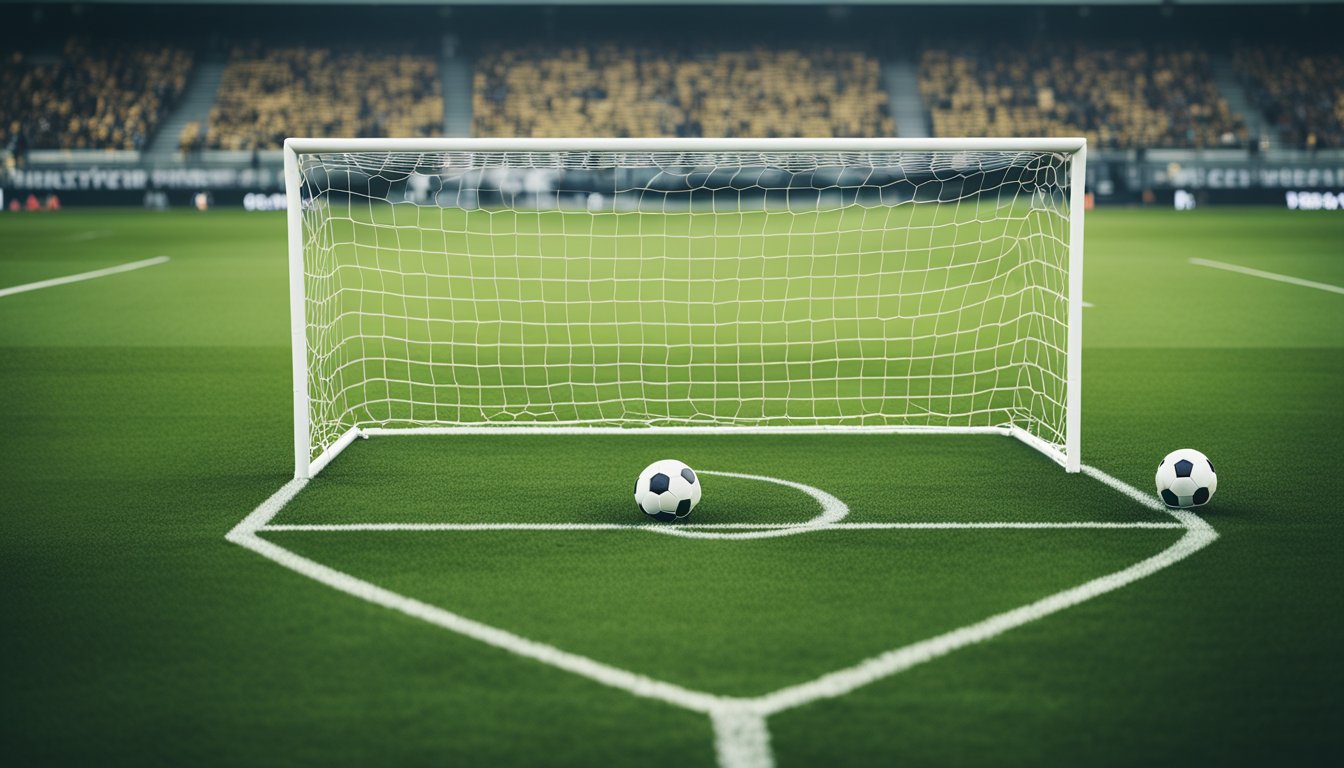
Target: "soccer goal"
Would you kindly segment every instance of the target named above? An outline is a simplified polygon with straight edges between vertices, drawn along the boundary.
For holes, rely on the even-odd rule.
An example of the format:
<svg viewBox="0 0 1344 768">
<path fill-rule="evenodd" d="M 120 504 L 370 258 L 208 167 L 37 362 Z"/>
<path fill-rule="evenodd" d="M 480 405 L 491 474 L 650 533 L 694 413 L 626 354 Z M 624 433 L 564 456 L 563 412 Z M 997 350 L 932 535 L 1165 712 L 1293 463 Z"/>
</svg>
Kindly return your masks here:
<svg viewBox="0 0 1344 768">
<path fill-rule="evenodd" d="M 476 432 L 975 432 L 1015 436 L 1074 472 L 1079 464 L 1085 140 L 1084 139 L 289 139 L 285 145 L 292 317 L 296 477 L 312 477 L 358 435 Z"/>
</svg>

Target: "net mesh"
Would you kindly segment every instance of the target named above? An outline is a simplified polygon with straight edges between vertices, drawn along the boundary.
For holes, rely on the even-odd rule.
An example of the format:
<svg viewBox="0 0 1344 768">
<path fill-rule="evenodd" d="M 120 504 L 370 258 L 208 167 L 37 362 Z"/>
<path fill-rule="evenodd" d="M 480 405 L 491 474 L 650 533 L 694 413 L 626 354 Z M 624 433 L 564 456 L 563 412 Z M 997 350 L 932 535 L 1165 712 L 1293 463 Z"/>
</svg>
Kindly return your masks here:
<svg viewBox="0 0 1344 768">
<path fill-rule="evenodd" d="M 1061 450 L 1064 444 L 1069 231 L 1068 155 L 1042 152 L 683 153 L 559 152 L 374 152 L 301 155 L 302 231 L 312 456 L 319 455 L 349 429 L 507 425 L 690 426 L 1020 427 Z"/>
</svg>

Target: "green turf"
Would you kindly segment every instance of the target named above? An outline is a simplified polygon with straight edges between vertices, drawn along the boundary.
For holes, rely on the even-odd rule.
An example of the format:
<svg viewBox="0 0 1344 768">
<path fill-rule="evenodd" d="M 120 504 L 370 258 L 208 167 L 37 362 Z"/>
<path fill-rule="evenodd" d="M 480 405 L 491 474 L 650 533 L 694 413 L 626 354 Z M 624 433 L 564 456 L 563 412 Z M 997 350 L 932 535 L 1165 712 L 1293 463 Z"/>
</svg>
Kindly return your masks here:
<svg viewBox="0 0 1344 768">
<path fill-rule="evenodd" d="M 92 764 L 710 764 L 714 757 L 706 718 L 603 687 L 334 592 L 224 541 L 223 534 L 285 481 L 292 469 L 284 218 L 270 214 L 71 212 L 0 217 L 0 287 L 166 254 L 168 265 L 0 299 L 0 389 L 8 435 L 1 441 L 4 714 L 7 765 Z M 1344 286 L 1344 220 L 1333 214 L 1258 210 L 1100 211 L 1088 217 L 1084 459 L 1145 490 L 1162 453 L 1190 444 L 1217 461 L 1221 487 L 1205 515 L 1221 536 L 1210 548 L 1142 582 L 857 691 L 770 718 L 772 744 L 779 764 L 1333 764 L 1342 758 L 1344 593 L 1339 588 L 1344 400 L 1344 303 L 1338 295 L 1189 265 L 1194 255 Z M 606 662 L 714 692 L 757 694 L 1033 599 L 1157 552 L 1177 535 L 1169 531 L 838 531 L 762 541 L 692 541 L 634 530 L 578 533 L 267 533 L 269 539 L 381 585 Z M 276 522 L 513 521 L 636 522 L 629 484 L 646 461 L 674 454 L 701 468 L 781 476 L 822 487 L 848 502 L 853 520 L 1157 520 L 1086 477 L 1070 477 L 1018 442 L 999 437 L 747 436 L 660 439 L 543 437 L 383 439 L 357 443 L 288 507 Z M 815 513 L 809 499 L 786 489 L 707 475 L 699 522 L 799 520 Z"/>
</svg>

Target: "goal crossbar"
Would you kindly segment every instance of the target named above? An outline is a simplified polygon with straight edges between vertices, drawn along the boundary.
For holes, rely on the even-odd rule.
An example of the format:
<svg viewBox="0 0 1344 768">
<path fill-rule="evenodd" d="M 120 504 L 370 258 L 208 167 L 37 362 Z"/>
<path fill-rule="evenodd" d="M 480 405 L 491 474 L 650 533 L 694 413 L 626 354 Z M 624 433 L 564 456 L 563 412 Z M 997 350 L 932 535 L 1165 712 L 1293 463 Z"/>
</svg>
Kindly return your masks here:
<svg viewBox="0 0 1344 768">
<path fill-rule="evenodd" d="M 1087 139 L 1079 137 L 1051 138 L 967 138 L 587 138 L 287 138 L 284 143 L 284 151 L 299 154 L 379 152 L 761 152 L 842 152 L 961 151 L 1078 153 L 1085 150 Z"/>
<path fill-rule="evenodd" d="M 607 139 L 575 138 L 566 139 L 458 138 L 406 139 L 348 139 L 290 138 L 284 144 L 285 177 L 287 190 L 294 390 L 295 477 L 313 477 L 356 438 L 385 435 L 442 434 L 446 435 L 543 433 L 552 434 L 739 434 L 762 433 L 809 434 L 846 433 L 893 434 L 997 434 L 1015 437 L 1055 461 L 1072 473 L 1080 469 L 1081 345 L 1084 187 L 1087 145 L 1083 138 L 815 139 L 667 139 L 663 138 Z M 385 314 L 392 298 L 405 304 L 417 301 L 433 302 L 445 297 L 431 292 L 423 295 L 399 282 L 396 290 L 386 290 L 387 266 L 374 258 L 369 264 L 358 261 L 369 253 L 386 253 L 389 246 L 374 236 L 375 242 L 358 242 L 359 226 L 376 234 L 379 227 L 400 236 L 410 231 L 396 221 L 395 212 L 382 222 L 375 213 L 370 220 L 353 215 L 337 223 L 353 220 L 354 242 L 343 242 L 329 230 L 314 236 L 313 225 L 328 226 L 315 212 L 325 210 L 317 204 L 328 191 L 308 177 L 315 158 L 331 158 L 334 169 L 348 171 L 352 166 L 373 174 L 383 173 L 376 159 L 385 156 L 393 182 L 418 172 L 426 158 L 469 155 L 473 153 L 494 157 L 497 165 L 507 165 L 512 153 L 527 157 L 553 153 L 583 158 L 639 153 L 685 153 L 703 159 L 706 154 L 765 156 L 861 156 L 851 162 L 863 163 L 862 153 L 907 153 L 952 158 L 954 164 L 960 153 L 1029 153 L 1054 154 L 1062 157 L 1058 192 L 1068 189 L 1060 210 L 1050 212 L 1064 221 L 1063 231 L 1049 233 L 1060 245 L 1060 252 L 1048 254 L 1063 277 L 1057 289 L 1064 310 L 1056 315 L 1034 307 L 1027 315 L 1037 314 L 1043 317 L 1020 323 L 1054 323 L 1063 327 L 1062 338 L 1049 340 L 1062 355 L 1063 366 L 1044 365 L 1032 360 L 1020 361 L 1025 367 L 1019 378 L 1042 375 L 1058 379 L 1057 386 L 1041 396 L 1062 414 L 1059 424 L 1044 435 L 1029 423 L 950 424 L 854 423 L 733 423 L 731 418 L 718 417 L 723 423 L 666 424 L 656 413 L 643 425 L 586 423 L 581 419 L 567 421 L 549 415 L 532 423 L 476 423 L 433 417 L 425 423 L 394 414 L 381 422 L 349 416 L 357 423 L 336 422 L 327 428 L 328 437 L 320 441 L 314 439 L 314 394 L 329 398 L 333 389 L 339 397 L 360 383 L 316 381 L 315 376 L 338 370 L 338 378 L 355 365 L 347 360 L 343 365 L 319 371 L 314 362 L 314 343 L 331 345 L 331 340 L 314 333 L 314 308 L 333 301 L 331 295 L 313 296 L 316 281 L 312 261 L 315 250 L 348 247 L 366 253 L 346 263 L 326 265 L 324 269 L 379 276 L 379 287 L 373 290 L 365 284 L 353 289 L 365 296 L 378 296 L 383 303 L 378 309 Z M 414 346 L 449 342 L 438 339 L 399 337 L 409 318 L 396 317 L 397 332 L 388 332 L 386 322 L 378 328 L 383 333 L 359 340 L 363 348 L 373 344 Z M 413 352 L 395 360 L 384 348 L 357 361 L 367 369 L 370 359 L 398 365 L 439 365 L 430 346 L 430 361 L 418 360 Z M 412 250 L 415 262 L 404 274 L 420 279 L 431 250 L 423 246 Z M 391 208 L 417 204 L 378 198 L 373 191 L 358 194 L 359 202 Z M 971 194 L 944 201 L 942 191 L 931 201 L 938 204 L 970 207 Z M 362 302 L 357 309 L 342 309 L 337 315 L 337 324 L 365 314 Z M 476 350 L 490 347 L 490 341 L 467 344 L 456 340 L 457 348 L 472 351 L 466 357 L 475 360 Z M 414 320 L 431 326 L 451 318 L 433 317 L 430 309 L 431 316 L 417 315 Z M 975 216 L 951 224 L 956 227 L 980 224 L 978 203 Z M 929 373 L 931 379 L 961 377 L 961 373 Z M 449 282 L 457 277 L 449 271 L 429 276 Z M 496 213 L 525 209 L 506 204 L 492 210 Z M 980 355 L 997 349 L 994 344 L 969 351 Z M 902 200 L 922 204 L 917 190 Z M 593 361 L 592 366 L 619 366 L 624 363 Z M 435 236 L 450 232 L 436 220 Z M 694 204 L 687 207 L 668 207 L 669 211 L 695 211 Z M 487 365 L 458 363 L 461 370 L 469 370 L 472 364 L 483 370 Z M 964 329 L 946 333 L 959 339 L 967 333 Z M 498 338 L 498 350 L 506 350 L 510 343 Z M 954 350 L 951 359 L 970 353 L 965 350 Z M 488 211 L 486 206 L 474 203 L 470 210 Z M 559 305 L 567 308 L 575 302 L 561 299 Z M 413 389 L 422 382 L 413 380 L 404 382 Z M 984 250 L 984 241 L 971 241 L 972 245 Z M 843 361 L 864 367 L 866 360 Z M 863 400 L 861 394 L 837 399 Z M 986 258 L 969 266 L 974 272 Z M 571 259 L 570 242 L 563 257 Z M 472 232 L 469 226 L 451 234 Z M 342 192 L 349 198 L 357 197 L 347 189 Z M 516 236 L 519 231 L 509 230 L 505 235 Z M 943 268 L 945 272 L 958 267 L 954 265 Z M 1002 303 L 1002 295 L 991 298 Z M 507 365 L 494 360 L 495 367 Z M 453 253 L 448 256 L 473 256 Z M 490 256 L 514 255 L 494 253 Z"/>
</svg>

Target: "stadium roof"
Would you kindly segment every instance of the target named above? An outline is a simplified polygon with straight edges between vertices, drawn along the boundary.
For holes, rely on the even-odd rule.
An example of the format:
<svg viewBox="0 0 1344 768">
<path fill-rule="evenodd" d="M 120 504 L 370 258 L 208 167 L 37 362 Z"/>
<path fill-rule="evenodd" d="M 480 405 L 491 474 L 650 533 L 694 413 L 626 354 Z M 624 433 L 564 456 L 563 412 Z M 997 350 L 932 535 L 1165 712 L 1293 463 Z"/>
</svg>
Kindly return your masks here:
<svg viewBox="0 0 1344 768">
<path fill-rule="evenodd" d="M 1289 6 L 1341 4 L 1344 0 L 1087 0 L 1083 3 L 1078 0 L 846 0 L 842 2 L 827 2 L 816 0 L 397 0 L 390 2 L 384 0 L 288 0 L 278 3 L 273 0 L 150 0 L 133 3 L 126 0 L 83 0 L 88 4 L 218 5 L 225 4 L 298 5 L 381 5 L 488 6 L 510 5 L 531 6 L 546 5 L 599 6 L 741 5 L 854 6 L 909 5 L 935 6 L 956 5 L 1102 6 L 1213 5 L 1228 5 Z M 36 0 L 35 4 L 70 6 L 69 0 Z"/>
</svg>

